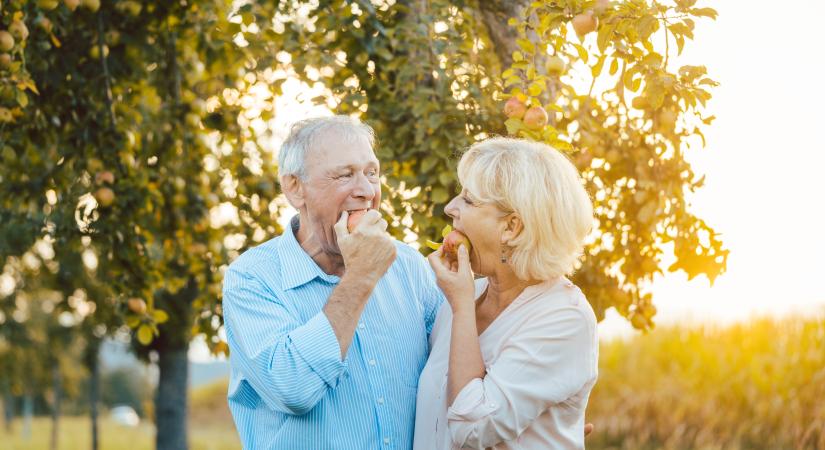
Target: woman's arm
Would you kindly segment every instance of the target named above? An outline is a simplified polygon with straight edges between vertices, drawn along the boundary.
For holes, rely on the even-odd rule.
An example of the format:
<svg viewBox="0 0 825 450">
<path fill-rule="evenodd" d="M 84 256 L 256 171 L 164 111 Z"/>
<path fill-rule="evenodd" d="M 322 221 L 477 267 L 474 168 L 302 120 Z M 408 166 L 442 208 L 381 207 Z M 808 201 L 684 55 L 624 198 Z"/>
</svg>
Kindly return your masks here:
<svg viewBox="0 0 825 450">
<path fill-rule="evenodd" d="M 566 401 L 595 381 L 597 370 L 594 324 L 574 305 L 531 318 L 528 324 L 511 337 L 494 362 L 487 368 L 484 377 L 473 379 L 459 391 L 448 410 L 448 426 L 453 443 L 460 447 L 483 448 L 491 447 L 503 441 L 516 439 L 532 423 L 549 408 Z"/>
<path fill-rule="evenodd" d="M 484 377 L 486 372 L 480 348 L 477 329 L 475 310 L 475 287 L 467 250 L 464 245 L 460 245 L 458 252 L 458 262 L 452 268 L 448 267 L 441 255 L 441 249 L 430 255 L 428 259 L 436 275 L 437 282 L 450 304 L 453 314 L 449 362 L 448 395 L 448 404 L 452 404 L 460 391 L 474 379 Z"/>
</svg>

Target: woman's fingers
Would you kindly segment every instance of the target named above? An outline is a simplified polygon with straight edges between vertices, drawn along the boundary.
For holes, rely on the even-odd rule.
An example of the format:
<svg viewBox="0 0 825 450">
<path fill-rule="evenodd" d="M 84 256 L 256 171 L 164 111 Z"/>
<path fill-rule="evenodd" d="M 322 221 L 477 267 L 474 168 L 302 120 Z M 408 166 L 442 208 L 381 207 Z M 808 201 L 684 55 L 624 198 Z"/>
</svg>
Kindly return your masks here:
<svg viewBox="0 0 825 450">
<path fill-rule="evenodd" d="M 457 266 L 457 271 L 462 273 L 471 271 L 468 251 L 466 246 L 464 244 L 460 244 L 458 249 Z"/>
<path fill-rule="evenodd" d="M 441 277 L 444 272 L 446 268 L 442 259 L 441 249 L 439 249 L 429 255 L 427 259 L 435 273 L 437 277 Z"/>
</svg>

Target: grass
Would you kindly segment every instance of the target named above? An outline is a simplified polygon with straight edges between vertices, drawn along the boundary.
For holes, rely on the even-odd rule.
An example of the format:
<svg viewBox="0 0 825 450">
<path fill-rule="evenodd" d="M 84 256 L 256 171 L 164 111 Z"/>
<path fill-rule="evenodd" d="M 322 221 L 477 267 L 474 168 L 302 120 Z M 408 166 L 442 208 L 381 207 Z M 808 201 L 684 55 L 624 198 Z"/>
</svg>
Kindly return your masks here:
<svg viewBox="0 0 825 450">
<path fill-rule="evenodd" d="M 155 429 L 153 424 L 143 423 L 137 428 L 123 427 L 107 419 L 99 421 L 100 427 L 100 450 L 151 450 L 155 448 L 154 443 Z M 191 450 L 236 450 L 242 448 L 230 416 L 228 422 L 216 423 L 190 421 L 189 437 Z M 20 420 L 16 421 L 11 435 L 0 428 L 0 450 L 40 450 L 49 449 L 51 426 L 49 417 L 35 417 L 32 424 L 32 434 L 30 440 L 24 440 L 21 434 L 22 424 Z M 89 417 L 62 417 L 60 423 L 59 450 L 85 450 L 91 448 L 91 428 Z"/>
<path fill-rule="evenodd" d="M 781 320 L 760 319 L 726 327 L 674 327 L 658 329 L 649 334 L 603 344 L 600 350 L 600 378 L 593 392 L 587 414 L 588 420 L 596 424 L 597 430 L 588 440 L 588 449 L 661 449 L 734 450 L 757 449 L 825 449 L 825 321 L 813 318 L 793 317 Z"/>
</svg>

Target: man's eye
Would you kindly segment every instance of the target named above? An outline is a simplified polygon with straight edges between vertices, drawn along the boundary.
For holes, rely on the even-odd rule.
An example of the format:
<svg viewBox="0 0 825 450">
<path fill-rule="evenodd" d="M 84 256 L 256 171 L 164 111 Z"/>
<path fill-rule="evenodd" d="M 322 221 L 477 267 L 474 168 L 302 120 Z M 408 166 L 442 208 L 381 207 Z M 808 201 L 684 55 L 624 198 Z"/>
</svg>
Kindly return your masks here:
<svg viewBox="0 0 825 450">
<path fill-rule="evenodd" d="M 375 170 L 371 170 L 367 172 L 368 176 L 372 177 L 376 177 L 378 174 L 379 173 Z"/>
</svg>

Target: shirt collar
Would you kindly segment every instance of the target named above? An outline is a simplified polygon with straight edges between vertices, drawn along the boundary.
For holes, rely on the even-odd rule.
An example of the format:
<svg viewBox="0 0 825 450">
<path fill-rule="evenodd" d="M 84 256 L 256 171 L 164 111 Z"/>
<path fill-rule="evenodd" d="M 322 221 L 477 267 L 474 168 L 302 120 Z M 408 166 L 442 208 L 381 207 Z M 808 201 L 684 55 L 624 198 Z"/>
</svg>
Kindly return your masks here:
<svg viewBox="0 0 825 450">
<path fill-rule="evenodd" d="M 317 278 L 320 278 L 329 283 L 336 283 L 341 280 L 337 276 L 324 273 L 313 259 L 304 250 L 298 242 L 295 235 L 299 227 L 299 215 L 296 214 L 290 221 L 280 240 L 278 250 L 281 263 L 281 282 L 284 290 L 292 289 L 303 285 Z"/>
</svg>

